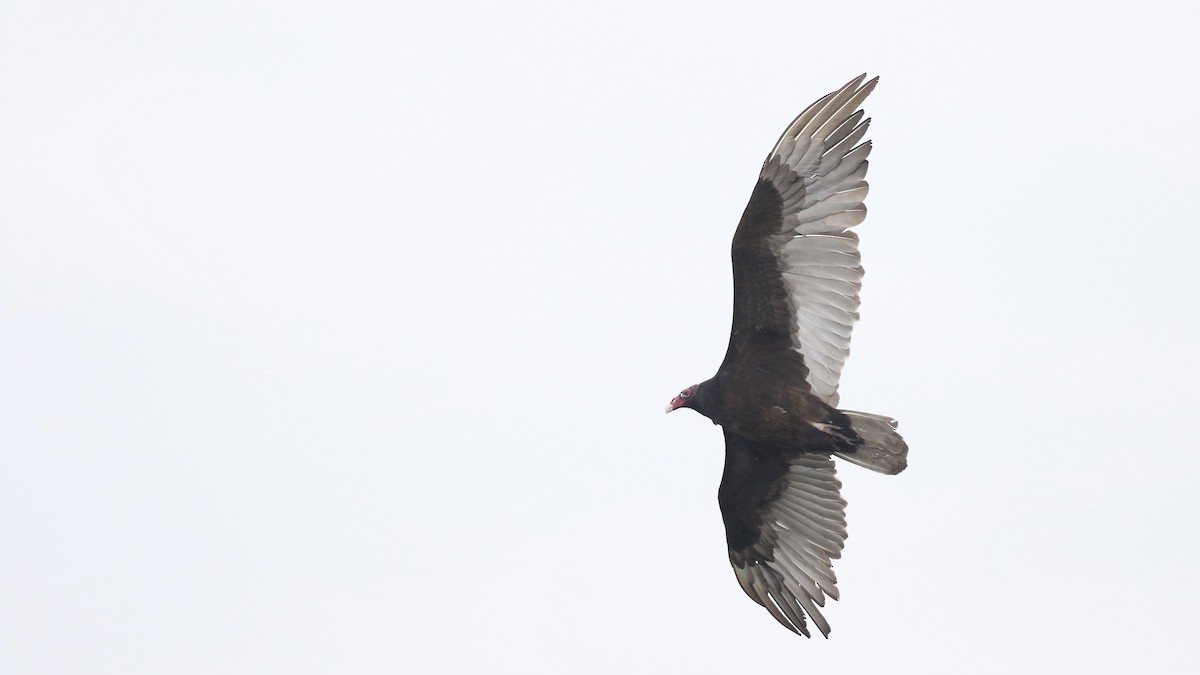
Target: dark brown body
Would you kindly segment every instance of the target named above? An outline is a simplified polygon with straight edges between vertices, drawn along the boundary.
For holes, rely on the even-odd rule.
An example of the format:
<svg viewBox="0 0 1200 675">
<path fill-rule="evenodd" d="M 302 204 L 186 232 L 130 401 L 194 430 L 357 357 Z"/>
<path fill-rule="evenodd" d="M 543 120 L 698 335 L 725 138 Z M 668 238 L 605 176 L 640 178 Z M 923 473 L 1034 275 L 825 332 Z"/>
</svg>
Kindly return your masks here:
<svg viewBox="0 0 1200 675">
<path fill-rule="evenodd" d="M 716 376 L 700 385 L 691 407 L 727 430 L 754 441 L 780 445 L 790 451 L 809 449 L 829 453 L 852 439 L 853 433 L 844 415 L 811 393 L 804 378 L 807 373 L 800 355 L 792 351 L 775 352 L 750 348 L 732 351 Z"/>
</svg>

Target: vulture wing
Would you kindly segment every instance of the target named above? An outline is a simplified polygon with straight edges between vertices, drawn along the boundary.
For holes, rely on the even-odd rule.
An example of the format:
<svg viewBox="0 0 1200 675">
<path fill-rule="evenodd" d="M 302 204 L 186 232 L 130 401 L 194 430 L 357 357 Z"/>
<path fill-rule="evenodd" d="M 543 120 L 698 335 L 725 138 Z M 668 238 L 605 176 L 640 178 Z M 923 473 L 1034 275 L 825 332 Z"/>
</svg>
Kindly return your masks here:
<svg viewBox="0 0 1200 675">
<path fill-rule="evenodd" d="M 733 239 L 734 316 L 727 363 L 742 350 L 776 347 L 800 352 L 807 368 L 806 379 L 813 393 L 835 408 L 838 403 L 838 383 L 848 353 L 852 326 L 858 318 L 859 296 L 862 274 L 856 234 L 847 230 L 863 221 L 867 212 L 863 204 L 869 188 L 865 180 L 871 143 L 862 141 L 870 122 L 858 107 L 875 86 L 878 77 L 863 84 L 864 74 L 814 103 L 791 123 L 767 158 Z"/>
<path fill-rule="evenodd" d="M 826 455 L 783 450 L 726 431 L 726 463 L 719 491 L 719 502 L 726 528 L 730 560 L 743 590 L 790 630 L 810 637 L 805 617 L 806 613 L 827 638 L 831 627 L 816 607 L 824 606 L 825 596 L 839 598 L 831 560 L 839 558 L 846 538 L 845 502 L 839 495 L 840 486 L 832 459 Z"/>
</svg>

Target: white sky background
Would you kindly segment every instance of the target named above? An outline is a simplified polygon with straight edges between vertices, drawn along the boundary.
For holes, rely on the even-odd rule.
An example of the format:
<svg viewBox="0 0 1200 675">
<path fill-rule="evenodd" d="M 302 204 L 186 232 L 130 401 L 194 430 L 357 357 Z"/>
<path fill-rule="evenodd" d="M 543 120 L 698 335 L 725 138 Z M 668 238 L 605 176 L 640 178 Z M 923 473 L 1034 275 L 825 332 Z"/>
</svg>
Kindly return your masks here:
<svg viewBox="0 0 1200 675">
<path fill-rule="evenodd" d="M 774 3 L 770 4 L 202 2 L 0 2 L 0 635 L 0 672 L 25 674 L 806 672 L 835 673 L 1185 672 L 1192 665 L 1200 590 L 1200 448 L 1196 448 L 1197 243 L 1196 18 L 1176 2 L 967 5 L 949 2 Z M 843 406 L 897 416 L 912 449 L 909 471 L 889 478 L 842 465 L 850 528 L 830 641 L 795 638 L 743 594 L 729 569 L 715 496 L 724 454 L 720 431 L 692 412 L 661 413 L 678 389 L 712 375 L 725 350 L 730 308 L 729 242 L 762 160 L 780 131 L 805 105 L 865 70 L 883 79 L 865 106 L 873 118 L 870 216 L 860 228 L 866 271 L 861 322 L 842 384 Z"/>
</svg>

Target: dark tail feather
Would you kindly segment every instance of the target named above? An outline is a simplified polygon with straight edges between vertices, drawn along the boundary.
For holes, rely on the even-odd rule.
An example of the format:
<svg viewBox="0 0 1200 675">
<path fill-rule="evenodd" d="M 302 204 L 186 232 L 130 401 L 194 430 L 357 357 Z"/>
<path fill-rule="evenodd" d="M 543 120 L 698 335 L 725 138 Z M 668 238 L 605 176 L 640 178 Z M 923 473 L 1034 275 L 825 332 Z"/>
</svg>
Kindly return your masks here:
<svg viewBox="0 0 1200 675">
<path fill-rule="evenodd" d="M 864 442 L 852 451 L 840 451 L 833 453 L 838 457 L 855 464 L 880 473 L 892 475 L 900 473 L 907 465 L 908 446 L 896 430 L 897 421 L 888 417 L 874 414 L 844 410 L 840 411 L 849 418 L 853 429 Z"/>
</svg>

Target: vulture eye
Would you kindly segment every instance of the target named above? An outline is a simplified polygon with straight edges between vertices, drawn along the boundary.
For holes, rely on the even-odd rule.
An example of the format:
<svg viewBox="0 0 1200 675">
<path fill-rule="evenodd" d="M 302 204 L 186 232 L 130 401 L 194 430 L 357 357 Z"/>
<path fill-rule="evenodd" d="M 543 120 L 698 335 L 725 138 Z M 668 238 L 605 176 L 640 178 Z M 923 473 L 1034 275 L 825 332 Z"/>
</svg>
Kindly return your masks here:
<svg viewBox="0 0 1200 675">
<path fill-rule="evenodd" d="M 683 398 L 688 398 L 692 396 L 694 392 L 690 389 L 685 389 L 680 393 L 680 397 Z"/>
</svg>

